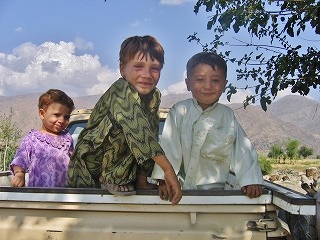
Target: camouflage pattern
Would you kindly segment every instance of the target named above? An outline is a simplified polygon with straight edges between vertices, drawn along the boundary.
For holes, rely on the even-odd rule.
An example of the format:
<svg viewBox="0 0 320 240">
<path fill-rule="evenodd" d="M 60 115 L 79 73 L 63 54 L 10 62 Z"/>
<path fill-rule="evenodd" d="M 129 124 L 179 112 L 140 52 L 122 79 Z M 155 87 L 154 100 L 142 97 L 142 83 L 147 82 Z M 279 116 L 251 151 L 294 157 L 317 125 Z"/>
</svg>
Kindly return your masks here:
<svg viewBox="0 0 320 240">
<path fill-rule="evenodd" d="M 68 183 L 69 187 L 95 187 L 100 188 L 100 182 L 115 183 L 120 185 L 135 182 L 137 172 L 143 175 L 150 176 L 155 162 L 151 158 L 164 153 L 158 142 L 158 132 L 159 118 L 158 113 L 160 102 L 161 94 L 159 90 L 155 89 L 147 95 L 139 96 L 138 92 L 124 79 L 120 78 L 104 93 L 95 106 L 93 110 L 87 125 L 80 134 L 74 151 L 70 160 L 68 175 Z"/>
</svg>

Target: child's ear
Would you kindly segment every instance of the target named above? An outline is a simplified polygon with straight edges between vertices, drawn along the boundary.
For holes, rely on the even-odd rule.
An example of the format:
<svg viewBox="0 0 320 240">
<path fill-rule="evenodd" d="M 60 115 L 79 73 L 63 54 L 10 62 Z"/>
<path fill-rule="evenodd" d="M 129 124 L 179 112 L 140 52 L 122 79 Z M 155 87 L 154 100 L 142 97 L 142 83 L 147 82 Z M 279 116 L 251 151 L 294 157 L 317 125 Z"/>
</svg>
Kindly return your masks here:
<svg viewBox="0 0 320 240">
<path fill-rule="evenodd" d="M 40 110 L 39 108 L 39 115 L 42 121 L 44 118 L 45 110 L 41 108 Z"/>
<path fill-rule="evenodd" d="M 124 73 L 124 67 L 126 67 L 122 64 L 120 64 L 119 67 L 120 69 L 120 73 L 123 78 L 125 78 Z"/>
<path fill-rule="evenodd" d="M 224 92 L 225 92 L 228 81 L 229 80 L 225 80 L 224 88 Z"/>
<path fill-rule="evenodd" d="M 185 78 L 185 82 L 187 87 L 187 90 L 190 91 L 190 85 L 189 87 L 190 83 L 189 85 L 189 79 L 187 78 Z"/>
</svg>

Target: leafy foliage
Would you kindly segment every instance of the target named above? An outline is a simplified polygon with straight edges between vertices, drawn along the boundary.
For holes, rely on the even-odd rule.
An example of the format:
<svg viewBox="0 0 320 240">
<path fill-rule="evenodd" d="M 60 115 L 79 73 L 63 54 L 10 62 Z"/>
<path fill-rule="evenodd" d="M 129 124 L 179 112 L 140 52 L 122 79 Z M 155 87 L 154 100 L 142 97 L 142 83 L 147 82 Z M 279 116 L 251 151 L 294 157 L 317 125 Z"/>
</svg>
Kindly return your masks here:
<svg viewBox="0 0 320 240">
<path fill-rule="evenodd" d="M 297 140 L 288 140 L 288 142 L 286 144 L 286 150 L 285 150 L 287 155 L 290 160 L 295 159 L 297 158 L 298 154 L 298 149 L 300 142 Z"/>
<path fill-rule="evenodd" d="M 283 157 L 284 153 L 284 152 L 283 148 L 279 145 L 278 144 L 274 144 L 271 148 L 270 152 L 268 153 L 268 157 L 271 158 L 275 159 L 279 159 L 280 162 L 280 158 Z"/>
<path fill-rule="evenodd" d="M 268 154 L 268 157 L 272 159 L 277 159 L 280 164 L 281 158 L 285 159 L 288 157 L 290 160 L 295 159 L 301 157 L 305 158 L 312 155 L 313 153 L 313 149 L 304 145 L 299 148 L 300 143 L 298 140 L 288 139 L 289 140 L 283 144 L 285 145 L 273 144 Z"/>
<path fill-rule="evenodd" d="M 313 154 L 313 149 L 304 145 L 303 147 L 302 145 L 298 151 L 298 156 L 303 156 L 301 157 L 305 158 Z"/>
<path fill-rule="evenodd" d="M 17 150 L 17 148 L 15 147 L 9 146 L 11 147 L 7 147 L 7 150 L 5 154 L 5 152 L 2 148 L 2 150 L 0 150 L 0 171 L 7 171 L 9 170 L 9 166 L 11 162 L 14 157 Z"/>
<path fill-rule="evenodd" d="M 277 95 L 279 91 L 289 88 L 292 93 L 298 93 L 302 95 L 307 95 L 312 87 L 315 89 L 320 85 L 320 53 L 318 48 L 311 46 L 304 46 L 293 43 L 292 39 L 300 35 L 308 29 L 312 29 L 315 34 L 320 34 L 320 2 L 315 0 L 297 1 L 283 1 L 243 0 L 235 1 L 227 0 L 223 1 L 215 0 L 198 0 L 194 7 L 194 12 L 198 13 L 201 7 L 204 6 L 207 12 L 213 12 L 207 24 L 207 30 L 213 30 L 215 36 L 210 44 L 203 44 L 196 33 L 188 37 L 189 41 L 195 41 L 202 45 L 204 51 L 211 51 L 216 52 L 229 61 L 238 65 L 237 74 L 237 80 L 246 81 L 250 79 L 256 83 L 252 86 L 246 86 L 245 89 L 250 88 L 254 89 L 255 94 L 247 97 L 244 102 L 245 106 L 260 100 L 261 108 L 266 111 L 268 106 Z M 223 40 L 227 37 L 226 33 L 231 30 L 235 33 L 248 34 L 252 42 L 245 42 L 237 39 L 240 44 L 236 45 L 229 42 L 230 38 Z M 240 57 L 233 56 L 229 46 L 235 46 L 248 49 L 247 53 Z M 229 101 L 238 88 L 230 84 L 228 87 L 227 97 Z M 258 40 L 258 44 L 254 44 L 254 40 Z M 264 44 L 267 40 L 268 44 Z"/>
<path fill-rule="evenodd" d="M 261 167 L 262 173 L 263 175 L 267 175 L 271 173 L 272 171 L 272 166 L 270 161 L 268 161 L 267 157 L 262 155 L 259 155 L 259 162 Z"/>
<path fill-rule="evenodd" d="M 12 110 L 11 112 L 8 116 L 6 115 L 0 116 L 0 165 L 1 163 L 0 168 L 2 170 L 7 170 L 9 165 L 11 161 L 10 161 L 13 157 L 17 149 L 16 145 L 17 139 L 18 141 L 21 137 L 21 130 L 17 127 L 16 123 L 12 121 L 13 115 Z"/>
</svg>

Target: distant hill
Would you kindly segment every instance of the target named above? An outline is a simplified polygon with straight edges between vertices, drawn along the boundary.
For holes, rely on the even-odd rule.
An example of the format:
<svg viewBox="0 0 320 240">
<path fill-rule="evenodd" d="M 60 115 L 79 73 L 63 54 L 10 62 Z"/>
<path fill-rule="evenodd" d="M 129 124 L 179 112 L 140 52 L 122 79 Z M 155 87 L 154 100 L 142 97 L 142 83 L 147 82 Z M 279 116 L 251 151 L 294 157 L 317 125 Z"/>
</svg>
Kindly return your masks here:
<svg viewBox="0 0 320 240">
<path fill-rule="evenodd" d="M 286 97 L 282 98 L 278 101 L 271 104 L 268 110 L 271 114 L 277 117 L 285 122 L 289 122 L 313 132 L 320 132 L 320 103 L 309 99 L 308 98 L 294 95 L 291 95 Z"/>
<path fill-rule="evenodd" d="M 167 108 L 171 108 L 174 104 L 175 103 L 182 100 L 192 97 L 191 93 L 189 91 L 188 93 L 180 94 L 171 94 L 163 96 L 162 95 L 161 104 L 160 106 L 163 107 Z"/>
<path fill-rule="evenodd" d="M 234 111 L 239 121 L 256 148 L 260 151 L 267 152 L 273 144 L 277 143 L 281 144 L 289 139 L 295 139 L 300 141 L 301 145 L 305 145 L 313 148 L 315 154 L 320 154 L 320 113 L 318 102 L 314 101 L 302 96 L 297 96 L 289 95 L 270 105 L 266 113 L 258 106 L 248 106 L 245 110 L 241 104 L 228 104 Z M 39 93 L 10 97 L 0 97 L 0 116 L 4 114 L 9 114 L 11 110 L 14 115 L 14 120 L 24 136 L 31 128 L 40 128 L 40 121 L 38 115 L 37 104 Z M 77 108 L 93 108 L 95 104 L 102 95 L 93 95 L 91 96 L 75 97 L 73 99 Z M 170 107 L 176 102 L 191 97 L 190 93 L 184 94 L 174 94 L 163 96 L 162 99 L 161 107 Z"/>
<path fill-rule="evenodd" d="M 269 151 L 272 145 L 277 144 L 275 143 L 281 144 L 285 142 L 289 139 L 295 139 L 300 141 L 300 146 L 305 145 L 313 148 L 315 154 L 319 154 L 320 138 L 320 131 L 313 131 L 306 127 L 299 126 L 291 122 L 290 122 L 288 118 L 286 122 L 281 119 L 282 115 L 275 115 L 270 111 L 264 112 L 260 107 L 256 106 L 249 106 L 244 110 L 241 104 L 232 104 L 228 106 L 230 106 L 234 111 L 239 121 L 249 137 L 254 144 L 257 149 L 261 151 Z M 284 98 L 291 98 L 291 96 L 288 96 Z M 303 96 L 301 100 L 304 101 L 304 97 Z M 306 119 L 307 122 L 311 120 Z M 318 118 L 318 125 L 320 122 Z M 316 126 L 315 120 L 313 122 Z M 297 109 L 297 115 L 299 110 Z"/>
</svg>

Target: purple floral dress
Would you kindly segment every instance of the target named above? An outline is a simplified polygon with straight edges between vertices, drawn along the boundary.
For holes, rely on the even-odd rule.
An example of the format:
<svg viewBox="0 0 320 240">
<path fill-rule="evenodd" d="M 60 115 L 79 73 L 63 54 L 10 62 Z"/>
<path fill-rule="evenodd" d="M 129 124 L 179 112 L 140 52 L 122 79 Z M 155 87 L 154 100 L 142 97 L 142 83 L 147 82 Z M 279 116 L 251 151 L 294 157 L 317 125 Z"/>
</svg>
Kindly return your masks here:
<svg viewBox="0 0 320 240">
<path fill-rule="evenodd" d="M 57 136 L 50 135 L 37 130 L 32 129 L 24 138 L 13 160 L 10 165 L 10 168 L 13 173 L 13 166 L 20 166 L 27 172 L 29 172 L 29 180 L 27 186 L 32 187 L 67 187 L 67 174 L 70 157 L 73 150 L 73 141 L 69 132 L 65 131 Z"/>
</svg>

